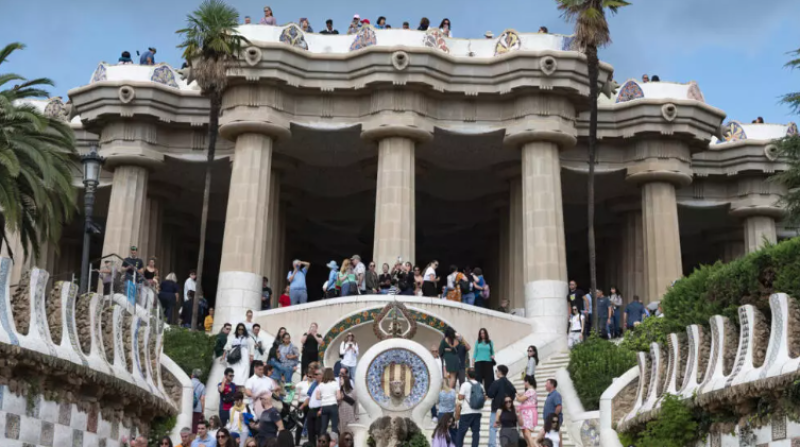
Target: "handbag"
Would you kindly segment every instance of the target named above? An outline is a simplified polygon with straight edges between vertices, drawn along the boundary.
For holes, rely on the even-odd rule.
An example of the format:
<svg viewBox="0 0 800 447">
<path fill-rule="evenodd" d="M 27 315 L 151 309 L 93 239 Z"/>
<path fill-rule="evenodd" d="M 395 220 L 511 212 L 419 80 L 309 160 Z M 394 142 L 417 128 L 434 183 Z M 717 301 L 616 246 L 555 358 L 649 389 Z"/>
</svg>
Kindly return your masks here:
<svg viewBox="0 0 800 447">
<path fill-rule="evenodd" d="M 491 356 L 494 357 L 494 355 L 493 342 L 490 342 L 490 348 Z M 493 367 L 497 365 L 496 359 L 492 358 L 492 365 Z"/>
<path fill-rule="evenodd" d="M 240 361 L 242 357 L 241 350 L 241 345 L 235 345 L 228 353 L 226 359 L 229 364 L 236 364 Z"/>
</svg>

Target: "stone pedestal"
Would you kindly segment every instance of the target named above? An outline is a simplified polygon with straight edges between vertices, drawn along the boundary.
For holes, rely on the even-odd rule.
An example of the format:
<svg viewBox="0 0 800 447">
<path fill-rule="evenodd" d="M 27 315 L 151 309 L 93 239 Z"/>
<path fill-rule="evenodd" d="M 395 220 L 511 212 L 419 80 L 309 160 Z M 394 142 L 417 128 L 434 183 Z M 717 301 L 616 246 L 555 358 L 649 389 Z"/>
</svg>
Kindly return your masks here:
<svg viewBox="0 0 800 447">
<path fill-rule="evenodd" d="M 510 198 L 508 226 L 509 248 L 508 285 L 511 309 L 526 308 L 525 301 L 524 256 L 523 225 L 523 203 L 522 180 L 521 176 L 510 179 Z"/>
<path fill-rule="evenodd" d="M 149 175 L 146 167 L 127 165 L 119 165 L 114 170 L 113 180 L 105 231 L 102 255 L 116 254 L 123 258 L 128 256 L 131 245 L 141 245 L 140 241 L 146 203 L 148 179 Z M 146 247 L 139 247 L 142 251 Z"/>
<path fill-rule="evenodd" d="M 622 231 L 622 242 L 621 246 L 622 256 L 622 267 L 621 271 L 622 281 L 620 288 L 622 290 L 624 303 L 626 304 L 632 301 L 634 295 L 644 296 L 646 290 L 644 260 L 644 243 L 642 214 L 641 210 L 635 210 L 625 213 Z"/>
<path fill-rule="evenodd" d="M 760 215 L 754 215 L 745 218 L 743 222 L 744 228 L 744 234 L 745 240 L 744 245 L 747 253 L 751 253 L 760 249 L 766 244 L 773 244 L 777 243 L 777 238 L 776 223 L 774 218 L 770 216 Z"/>
<path fill-rule="evenodd" d="M 646 183 L 642 187 L 642 209 L 645 249 L 645 270 L 647 285 L 647 292 L 646 297 L 642 297 L 645 303 L 659 300 L 668 289 L 674 281 L 682 277 L 682 265 L 678 216 L 675 187 L 672 183 L 659 181 Z"/>
</svg>

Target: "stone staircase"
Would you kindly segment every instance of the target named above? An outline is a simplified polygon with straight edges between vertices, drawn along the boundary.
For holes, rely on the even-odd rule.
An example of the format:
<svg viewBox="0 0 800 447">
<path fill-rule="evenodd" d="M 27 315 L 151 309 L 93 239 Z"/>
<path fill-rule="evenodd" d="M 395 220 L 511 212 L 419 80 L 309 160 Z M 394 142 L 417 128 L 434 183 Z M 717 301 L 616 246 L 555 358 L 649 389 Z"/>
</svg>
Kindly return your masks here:
<svg viewBox="0 0 800 447">
<path fill-rule="evenodd" d="M 568 365 L 569 361 L 569 353 L 565 352 L 552 356 L 538 365 L 536 373 L 539 415 L 537 428 L 534 434 L 538 434 L 543 427 L 544 417 L 542 413 L 544 408 L 544 403 L 548 393 L 545 389 L 545 383 L 547 379 L 555 377 L 555 372 L 559 369 Z M 481 419 L 481 424 L 479 446 L 488 446 L 490 412 L 491 400 L 487 398 Z M 563 440 L 562 447 L 575 447 L 576 443 L 571 439 L 563 427 L 561 431 Z M 523 380 L 521 379 L 520 374 L 516 374 L 515 377 L 509 377 L 518 392 L 524 390 Z M 433 425 L 429 414 L 423 426 L 429 439 L 432 431 Z M 471 446 L 472 436 L 472 432 L 467 432 L 464 442 L 465 447 Z M 522 439 L 522 434 L 520 431 L 520 436 Z"/>
</svg>

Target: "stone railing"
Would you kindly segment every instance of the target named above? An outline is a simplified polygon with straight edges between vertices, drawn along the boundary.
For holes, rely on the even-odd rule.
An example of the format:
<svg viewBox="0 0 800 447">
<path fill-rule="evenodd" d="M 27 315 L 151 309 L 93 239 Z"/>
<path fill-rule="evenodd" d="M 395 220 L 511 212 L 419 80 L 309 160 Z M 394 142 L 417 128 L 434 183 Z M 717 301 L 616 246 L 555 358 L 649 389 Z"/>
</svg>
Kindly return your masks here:
<svg viewBox="0 0 800 447">
<path fill-rule="evenodd" d="M 104 444 L 115 446 L 125 433 L 119 434 L 119 423 L 132 428 L 131 433 L 147 431 L 154 418 L 179 414 L 179 423 L 191 417 L 191 386 L 188 377 L 170 360 L 162 355 L 164 324 L 158 314 L 158 307 L 148 309 L 130 304 L 124 295 L 118 294 L 106 297 L 93 293 L 78 296 L 77 286 L 68 282 L 57 282 L 47 297 L 44 289 L 50 274 L 37 268 L 25 273 L 12 296 L 9 286 L 12 262 L 9 258 L 0 258 L 0 411 L 13 412 L 18 411 L 3 396 L 4 388 L 30 402 L 19 425 L 24 430 L 28 419 L 46 424 L 44 417 L 39 421 L 38 412 L 34 411 L 41 400 L 43 408 L 49 405 L 72 406 L 89 421 L 84 431 L 98 435 L 105 430 L 107 436 L 115 431 L 111 428 L 116 423 L 116 437 L 106 436 Z"/>
</svg>

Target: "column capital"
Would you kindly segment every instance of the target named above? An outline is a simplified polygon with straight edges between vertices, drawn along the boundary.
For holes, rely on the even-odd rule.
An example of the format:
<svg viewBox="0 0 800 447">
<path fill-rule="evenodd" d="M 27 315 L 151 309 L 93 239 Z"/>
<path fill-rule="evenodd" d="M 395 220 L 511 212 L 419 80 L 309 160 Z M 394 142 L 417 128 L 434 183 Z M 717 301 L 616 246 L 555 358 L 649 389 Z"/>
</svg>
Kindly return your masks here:
<svg viewBox="0 0 800 447">
<path fill-rule="evenodd" d="M 376 142 L 382 139 L 387 138 L 395 137 L 411 139 L 418 143 L 424 143 L 432 140 L 433 136 L 432 132 L 412 124 L 407 125 L 399 124 L 386 124 L 362 130 L 361 137 L 362 139 Z"/>
<path fill-rule="evenodd" d="M 241 134 L 251 133 L 264 135 L 276 140 L 288 139 L 291 135 L 291 131 L 285 127 L 274 123 L 262 121 L 234 121 L 221 126 L 219 130 L 220 136 L 226 139 L 233 141 Z"/>
<path fill-rule="evenodd" d="M 103 169 L 112 172 L 118 167 L 123 166 L 128 166 L 141 167 L 151 171 L 163 165 L 164 159 L 163 153 L 134 143 L 131 145 L 122 145 L 118 144 L 106 145 L 100 147 L 99 154 L 105 158 Z"/>
<path fill-rule="evenodd" d="M 734 208 L 731 208 L 730 213 L 733 216 L 741 218 L 756 217 L 760 216 L 763 217 L 769 217 L 778 220 L 784 216 L 784 209 L 774 205 L 759 204 L 755 203 L 751 203 L 746 205 L 743 204 Z"/>
<path fill-rule="evenodd" d="M 665 139 L 650 138 L 634 141 L 627 151 L 627 173 L 626 180 L 639 185 L 644 183 L 659 182 L 670 183 L 678 187 L 688 186 L 692 182 L 691 159 L 691 151 L 687 142 Z"/>
<path fill-rule="evenodd" d="M 504 145 L 508 147 L 521 147 L 527 143 L 540 142 L 549 142 L 557 144 L 560 150 L 564 150 L 569 149 L 575 146 L 577 142 L 577 138 L 573 135 L 565 132 L 560 129 L 536 129 L 519 128 L 515 129 L 508 129 L 504 139 Z"/>
<path fill-rule="evenodd" d="M 641 185 L 646 183 L 661 182 L 669 183 L 677 187 L 681 187 L 688 186 L 692 181 L 692 175 L 680 170 L 639 170 L 634 167 L 628 168 L 626 180 L 638 185 Z"/>
</svg>

